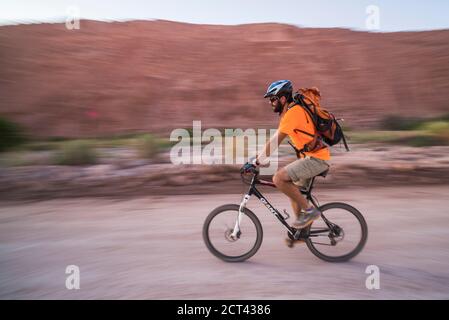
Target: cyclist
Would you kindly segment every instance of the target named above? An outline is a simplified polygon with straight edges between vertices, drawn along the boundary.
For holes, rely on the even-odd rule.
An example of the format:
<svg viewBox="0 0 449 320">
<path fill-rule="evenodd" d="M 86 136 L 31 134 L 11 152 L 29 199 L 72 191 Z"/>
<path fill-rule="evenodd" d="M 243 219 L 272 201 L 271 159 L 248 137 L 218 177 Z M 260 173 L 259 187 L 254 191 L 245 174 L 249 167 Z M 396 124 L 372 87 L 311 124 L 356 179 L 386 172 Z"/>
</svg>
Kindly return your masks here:
<svg viewBox="0 0 449 320">
<path fill-rule="evenodd" d="M 293 89 L 291 81 L 287 80 L 280 80 L 272 83 L 268 88 L 263 98 L 268 98 L 274 112 L 279 113 L 280 117 L 279 127 L 274 135 L 266 144 L 261 154 L 257 155 L 254 159 L 244 165 L 241 170 L 248 172 L 266 162 L 270 154 L 270 150 L 275 150 L 288 135 L 297 149 L 301 149 L 314 139 L 310 136 L 315 134 L 315 127 L 312 120 L 307 112 L 300 106 L 295 103 L 293 99 Z M 329 149 L 326 145 L 322 144 L 312 152 L 303 152 L 301 157 L 277 171 L 273 178 L 273 182 L 277 188 L 290 198 L 293 210 L 296 216 L 293 226 L 297 228 L 304 228 L 320 217 L 321 213 L 318 209 L 310 205 L 306 199 L 300 192 L 298 187 L 306 184 L 313 177 L 325 171 L 329 168 L 330 153 Z M 302 133 L 301 131 L 309 133 L 309 135 Z"/>
</svg>

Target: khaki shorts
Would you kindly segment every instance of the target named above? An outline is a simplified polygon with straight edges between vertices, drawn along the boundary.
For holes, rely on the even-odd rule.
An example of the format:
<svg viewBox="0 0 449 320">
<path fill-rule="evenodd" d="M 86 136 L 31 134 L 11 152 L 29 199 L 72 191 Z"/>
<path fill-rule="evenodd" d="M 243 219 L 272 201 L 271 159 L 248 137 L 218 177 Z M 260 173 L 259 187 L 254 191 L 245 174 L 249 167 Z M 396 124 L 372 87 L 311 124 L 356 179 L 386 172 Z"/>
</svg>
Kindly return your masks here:
<svg viewBox="0 0 449 320">
<path fill-rule="evenodd" d="M 312 178 L 328 169 L 330 166 L 327 161 L 312 157 L 307 157 L 305 158 L 299 159 L 289 164 L 285 168 L 290 178 L 291 178 L 293 183 L 298 186 L 306 186 L 310 180 Z"/>
</svg>

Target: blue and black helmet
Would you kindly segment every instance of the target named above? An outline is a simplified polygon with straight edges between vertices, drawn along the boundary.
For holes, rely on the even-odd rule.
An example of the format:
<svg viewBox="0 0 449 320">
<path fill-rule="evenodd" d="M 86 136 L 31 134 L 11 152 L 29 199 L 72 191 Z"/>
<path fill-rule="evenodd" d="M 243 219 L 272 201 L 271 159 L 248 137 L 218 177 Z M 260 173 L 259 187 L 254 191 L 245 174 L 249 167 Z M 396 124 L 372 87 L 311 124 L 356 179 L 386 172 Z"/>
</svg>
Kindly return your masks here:
<svg viewBox="0 0 449 320">
<path fill-rule="evenodd" d="M 268 87 L 268 88 L 264 97 L 265 98 L 276 96 L 279 97 L 283 95 L 283 94 L 287 95 L 291 95 L 293 90 L 292 84 L 291 81 L 287 80 L 279 80 L 274 82 Z"/>
</svg>

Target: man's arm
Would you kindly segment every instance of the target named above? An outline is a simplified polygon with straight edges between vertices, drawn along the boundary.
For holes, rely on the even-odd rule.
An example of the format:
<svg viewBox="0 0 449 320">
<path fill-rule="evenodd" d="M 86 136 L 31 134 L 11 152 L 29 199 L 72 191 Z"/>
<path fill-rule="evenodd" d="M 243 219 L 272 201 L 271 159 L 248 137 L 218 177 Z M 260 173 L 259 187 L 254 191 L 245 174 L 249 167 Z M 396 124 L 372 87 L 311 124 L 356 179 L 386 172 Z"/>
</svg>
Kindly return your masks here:
<svg viewBox="0 0 449 320">
<path fill-rule="evenodd" d="M 256 158 L 257 163 L 260 164 L 264 164 L 265 160 L 266 162 L 273 151 L 274 152 L 282 142 L 287 136 L 288 135 L 278 130 L 275 133 L 265 145 L 263 150 L 261 154 L 259 154 Z"/>
</svg>

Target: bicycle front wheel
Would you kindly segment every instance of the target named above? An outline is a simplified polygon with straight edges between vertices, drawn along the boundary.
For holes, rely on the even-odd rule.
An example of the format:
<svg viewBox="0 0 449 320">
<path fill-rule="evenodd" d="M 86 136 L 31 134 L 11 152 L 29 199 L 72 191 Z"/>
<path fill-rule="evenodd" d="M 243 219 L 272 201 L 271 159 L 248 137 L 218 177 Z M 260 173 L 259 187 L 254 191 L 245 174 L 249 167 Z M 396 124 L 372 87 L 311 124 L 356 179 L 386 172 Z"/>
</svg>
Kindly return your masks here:
<svg viewBox="0 0 449 320">
<path fill-rule="evenodd" d="M 258 250 L 262 244 L 263 234 L 261 223 L 255 214 L 246 208 L 244 208 L 242 218 L 240 224 L 240 231 L 235 239 L 231 235 L 239 214 L 239 205 L 233 204 L 229 204 L 218 207 L 209 214 L 204 223 L 203 230 L 203 239 L 207 247 L 212 254 L 222 260 L 228 262 L 241 262 L 246 260 L 253 256 Z"/>
<path fill-rule="evenodd" d="M 315 256 L 328 262 L 342 262 L 347 261 L 356 256 L 363 248 L 367 240 L 368 234 L 368 228 L 365 220 L 361 213 L 352 206 L 342 203 L 328 203 L 319 208 L 322 213 L 321 218 L 313 222 L 310 228 L 310 233 L 306 242 L 308 247 Z"/>
</svg>

